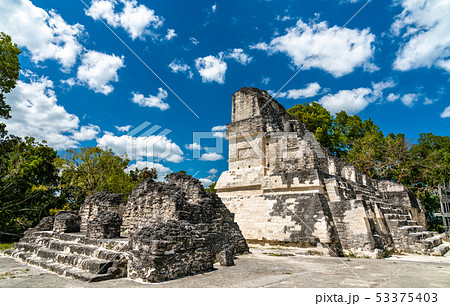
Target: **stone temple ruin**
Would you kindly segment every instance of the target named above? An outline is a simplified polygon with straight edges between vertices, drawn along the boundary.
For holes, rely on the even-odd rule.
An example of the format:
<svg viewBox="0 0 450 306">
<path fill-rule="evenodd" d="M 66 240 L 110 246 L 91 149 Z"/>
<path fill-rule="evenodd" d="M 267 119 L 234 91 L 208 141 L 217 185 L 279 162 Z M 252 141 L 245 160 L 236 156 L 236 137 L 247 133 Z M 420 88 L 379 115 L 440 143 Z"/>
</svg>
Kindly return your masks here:
<svg viewBox="0 0 450 306">
<path fill-rule="evenodd" d="M 227 125 L 227 138 L 229 142 L 229 170 L 222 173 L 216 185 L 217 193 L 233 214 L 248 242 L 304 247 L 332 255 L 353 254 L 380 256 L 393 249 L 406 252 L 442 254 L 448 250 L 437 233 L 427 231 L 424 209 L 412 193 L 402 185 L 393 182 L 372 180 L 354 167 L 343 162 L 318 143 L 311 132 L 266 92 L 255 88 L 242 88 L 232 97 L 232 122 Z"/>
<path fill-rule="evenodd" d="M 171 173 L 166 183 L 146 180 L 138 184 L 124 203 L 124 196 L 103 191 L 87 198 L 78 212 L 62 211 L 53 217 L 46 217 L 35 227 L 28 230 L 20 241 L 3 253 L 63 275 L 86 281 L 99 281 L 124 276 L 150 282 L 159 282 L 213 270 L 215 260 L 224 266 L 234 265 L 234 255 L 248 253 L 248 243 L 270 244 L 305 248 L 308 252 L 341 256 L 345 254 L 384 256 L 391 250 L 439 255 L 446 253 L 449 248 L 437 233 L 427 231 L 424 210 L 416 198 L 402 185 L 391 182 L 370 179 L 355 168 L 341 161 L 320 145 L 306 128 L 266 92 L 255 88 L 243 88 L 232 96 L 232 122 L 227 125 L 227 138 L 229 142 L 229 170 L 222 173 L 216 186 L 217 195 L 204 190 L 199 180 L 182 173 Z"/>
<path fill-rule="evenodd" d="M 215 260 L 224 266 L 234 265 L 234 256 L 248 252 L 248 246 L 233 216 L 216 194 L 206 191 L 197 179 L 181 173 L 173 173 L 168 176 L 168 183 L 146 180 L 137 185 L 125 203 L 122 195 L 102 191 L 87 198 L 78 213 L 67 211 L 60 212 L 54 217 L 46 217 L 35 227 L 27 231 L 24 237 L 9 250 L 3 253 L 63 275 L 86 281 L 98 281 L 124 276 L 150 282 L 158 282 L 213 270 Z"/>
</svg>

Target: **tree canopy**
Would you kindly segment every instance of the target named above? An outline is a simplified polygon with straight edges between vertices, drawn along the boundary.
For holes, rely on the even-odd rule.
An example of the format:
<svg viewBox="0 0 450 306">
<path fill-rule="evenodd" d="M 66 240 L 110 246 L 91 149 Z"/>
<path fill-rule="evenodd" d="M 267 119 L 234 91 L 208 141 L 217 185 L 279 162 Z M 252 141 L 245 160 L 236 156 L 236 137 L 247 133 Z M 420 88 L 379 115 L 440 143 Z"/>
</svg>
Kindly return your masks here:
<svg viewBox="0 0 450 306">
<path fill-rule="evenodd" d="M 10 92 L 15 86 L 19 78 L 20 68 L 19 59 L 18 57 L 21 51 L 16 44 L 11 42 L 11 37 L 0 31 L 0 118 L 10 118 L 10 106 L 6 104 L 5 99 L 5 94 Z M 6 135 L 5 129 L 5 125 L 2 123 L 0 123 L 0 136 L 2 137 Z"/>
</svg>

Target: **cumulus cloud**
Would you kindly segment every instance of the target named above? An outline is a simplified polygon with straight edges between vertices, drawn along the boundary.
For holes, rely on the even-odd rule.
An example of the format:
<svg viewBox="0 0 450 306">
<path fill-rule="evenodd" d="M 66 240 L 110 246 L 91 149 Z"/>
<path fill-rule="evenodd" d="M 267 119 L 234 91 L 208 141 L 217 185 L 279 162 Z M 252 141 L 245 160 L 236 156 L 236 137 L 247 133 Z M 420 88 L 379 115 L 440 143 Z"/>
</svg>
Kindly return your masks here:
<svg viewBox="0 0 450 306">
<path fill-rule="evenodd" d="M 224 125 L 220 125 L 222 126 L 216 126 L 211 129 L 212 132 L 214 137 L 225 138 L 226 136 L 226 126 Z"/>
<path fill-rule="evenodd" d="M 318 23 L 313 21 L 308 24 L 299 19 L 294 27 L 287 28 L 285 35 L 275 37 L 269 44 L 263 42 L 250 46 L 250 48 L 266 51 L 270 54 L 279 53 L 285 53 L 291 60 L 294 65 L 299 68 L 308 63 L 304 69 L 315 68 L 321 69 L 328 72 L 334 76 L 339 77 L 351 73 L 358 67 L 362 67 L 368 70 L 372 71 L 377 68 L 370 62 L 373 56 L 374 49 L 372 44 L 375 40 L 375 35 L 371 33 L 369 29 L 358 30 L 345 28 L 340 31 L 338 26 L 329 27 L 326 21 Z"/>
<path fill-rule="evenodd" d="M 401 99 L 402 102 L 405 106 L 412 107 L 417 100 L 418 100 L 418 95 L 416 94 L 410 93 L 402 96 Z"/>
<path fill-rule="evenodd" d="M 187 74 L 188 78 L 192 79 L 193 75 L 192 70 L 191 72 L 191 67 L 183 62 L 183 60 L 178 59 L 174 59 L 169 65 L 170 70 L 175 73 L 181 72 Z"/>
<path fill-rule="evenodd" d="M 227 69 L 227 64 L 223 61 L 221 53 L 218 57 L 211 55 L 204 57 L 200 57 L 195 60 L 195 64 L 196 68 L 201 76 L 204 83 L 211 82 L 216 82 L 220 84 L 223 84 L 225 80 L 225 73 Z"/>
<path fill-rule="evenodd" d="M 401 96 L 397 94 L 397 95 L 393 93 L 391 93 L 387 96 L 386 100 L 387 98 L 387 101 L 392 102 L 398 100 L 400 97 Z"/>
<path fill-rule="evenodd" d="M 132 126 L 131 125 L 127 125 L 125 126 L 115 126 L 116 129 L 120 132 L 128 132 Z"/>
<path fill-rule="evenodd" d="M 446 107 L 442 113 L 440 115 L 441 118 L 450 118 L 450 106 L 449 106 L 447 107 Z"/>
<path fill-rule="evenodd" d="M 133 40 L 137 38 L 144 39 L 146 35 L 154 35 L 153 30 L 158 28 L 163 24 L 164 20 L 163 18 L 156 15 L 154 10 L 150 9 L 144 5 L 138 3 L 134 0 L 93 0 L 89 9 L 85 10 L 86 15 L 90 16 L 95 20 L 103 19 L 109 25 L 115 28 L 121 27 L 128 33 Z M 120 2 L 122 9 L 119 11 L 116 10 L 116 5 Z"/>
<path fill-rule="evenodd" d="M 239 63 L 245 66 L 250 63 L 253 59 L 254 58 L 245 53 L 243 49 L 239 48 L 235 48 L 235 49 L 226 52 L 226 53 L 224 57 L 227 58 L 233 59 Z"/>
<path fill-rule="evenodd" d="M 166 35 L 165 36 L 166 40 L 170 40 L 177 36 L 177 34 L 176 34 L 174 29 L 168 29 L 168 31 Z"/>
<path fill-rule="evenodd" d="M 153 162 L 164 160 L 177 163 L 183 161 L 183 153 L 179 146 L 166 136 L 159 135 L 155 135 L 134 137 L 127 135 L 116 136 L 116 135 L 110 133 L 106 133 L 101 138 L 97 138 L 98 145 L 105 148 L 110 148 L 117 154 L 122 155 L 126 154 L 129 159 L 139 161 L 146 160 L 150 160 Z"/>
<path fill-rule="evenodd" d="M 217 169 L 213 168 L 212 168 L 206 172 L 210 173 L 208 174 L 216 175 L 218 171 Z"/>
<path fill-rule="evenodd" d="M 28 0 L 4 0 L 0 2 L 0 30 L 10 35 L 13 41 L 18 44 L 20 48 L 26 48 L 29 52 L 31 56 L 31 60 L 35 63 L 49 59 L 57 60 L 62 66 L 65 72 L 74 65 L 78 56 L 82 51 L 83 47 L 78 40 L 84 31 L 84 27 L 77 23 L 73 25 L 68 24 L 64 19 L 53 10 L 48 12 L 40 8 L 35 6 Z"/>
<path fill-rule="evenodd" d="M 261 81 L 262 86 L 263 85 L 267 85 L 270 81 L 271 80 L 270 77 L 263 77 Z"/>
<path fill-rule="evenodd" d="M 72 138 L 78 141 L 85 141 L 95 139 L 97 135 L 100 131 L 100 126 L 90 124 L 86 126 L 82 126 L 79 131 L 74 132 Z"/>
<path fill-rule="evenodd" d="M 450 38 L 449 34 L 450 24 L 450 2 L 437 0 L 401 0 L 393 3 L 402 4 L 403 10 L 397 17 L 391 28 L 393 34 L 402 38 L 402 44 L 396 55 L 396 59 L 394 63 L 394 69 L 404 71 L 422 67 L 427 67 L 436 66 L 450 72 Z"/>
<path fill-rule="evenodd" d="M 389 88 L 395 87 L 397 85 L 392 81 L 384 81 L 386 82 L 372 83 L 372 88 L 359 88 L 351 90 L 342 90 L 335 94 L 329 94 L 321 98 L 318 102 L 324 106 L 328 110 L 332 113 L 337 113 L 342 110 L 343 110 L 350 114 L 355 114 L 361 111 L 366 108 L 369 104 L 378 100 L 382 100 L 383 96 L 383 90 Z"/>
<path fill-rule="evenodd" d="M 194 151 L 192 150 L 201 150 L 201 148 L 200 144 L 193 142 L 195 143 L 190 144 L 186 144 L 185 147 L 186 149 Z"/>
<path fill-rule="evenodd" d="M 204 185 L 202 186 L 207 187 L 213 183 L 213 181 L 211 179 L 207 178 L 200 178 L 199 181 Z"/>
<path fill-rule="evenodd" d="M 213 152 L 209 152 L 211 153 L 203 153 L 200 158 L 200 160 L 205 161 L 215 161 L 223 159 L 223 156 L 220 154 Z"/>
<path fill-rule="evenodd" d="M 309 83 L 305 88 L 301 89 L 293 89 L 286 92 L 282 92 L 278 93 L 277 97 L 279 97 L 291 99 L 295 99 L 308 98 L 313 97 L 319 94 L 321 87 L 318 83 L 314 82 L 315 83 Z"/>
<path fill-rule="evenodd" d="M 166 175 L 172 172 L 170 168 L 163 165 L 159 163 L 150 162 L 146 161 L 139 161 L 135 163 L 134 163 L 127 167 L 126 171 L 134 170 L 138 169 L 141 170 L 145 168 L 152 169 L 152 168 L 156 169 L 157 173 L 157 179 L 158 181 L 162 181 Z"/>
<path fill-rule="evenodd" d="M 155 96 L 151 95 L 147 97 L 141 94 L 133 92 L 132 102 L 144 107 L 154 107 L 158 108 L 163 111 L 169 109 L 170 105 L 164 102 L 164 101 L 168 96 L 168 95 L 167 91 L 161 88 L 158 89 L 158 94 Z"/>
<path fill-rule="evenodd" d="M 109 82 L 118 82 L 118 76 L 117 71 L 124 66 L 124 58 L 113 55 L 110 55 L 95 51 L 88 51 L 83 55 L 81 64 L 78 68 L 77 73 L 78 84 L 85 85 L 97 93 L 101 93 L 107 95 L 113 91 L 114 87 Z"/>
<path fill-rule="evenodd" d="M 6 103 L 11 106 L 11 120 L 0 119 L 0 121 L 6 124 L 9 133 L 20 137 L 30 136 L 40 141 L 46 140 L 49 145 L 57 150 L 70 148 L 78 145 L 77 139 L 84 140 L 91 137 L 93 132 L 97 131 L 97 126 L 89 126 L 83 127 L 78 133 L 79 118 L 76 116 L 67 112 L 63 107 L 57 104 L 57 98 L 53 88 L 53 82 L 47 78 L 43 77 L 38 78 L 34 76 L 29 82 L 18 81 L 15 89 L 6 96 Z"/>
</svg>

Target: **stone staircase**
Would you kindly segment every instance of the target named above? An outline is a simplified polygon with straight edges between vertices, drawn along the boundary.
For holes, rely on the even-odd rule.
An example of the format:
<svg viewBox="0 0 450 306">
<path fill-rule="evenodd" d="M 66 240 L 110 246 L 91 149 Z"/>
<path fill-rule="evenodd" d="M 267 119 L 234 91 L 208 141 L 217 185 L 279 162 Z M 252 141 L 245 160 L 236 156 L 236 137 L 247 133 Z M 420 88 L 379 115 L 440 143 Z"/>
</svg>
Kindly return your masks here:
<svg viewBox="0 0 450 306">
<path fill-rule="evenodd" d="M 427 231 L 425 227 L 419 225 L 417 221 L 413 220 L 410 214 L 404 209 L 396 207 L 389 207 L 382 203 L 377 203 L 386 220 L 396 248 L 397 250 L 415 253 L 438 255 L 444 255 L 450 248 L 448 244 L 443 244 L 442 238 L 439 233 L 431 231 Z"/>
<path fill-rule="evenodd" d="M 30 264 L 35 265 L 62 275 L 89 282 L 95 282 L 119 277 L 123 277 L 127 275 L 127 255 L 126 250 L 128 246 L 128 239 L 100 239 L 88 238 L 80 233 L 56 233 L 49 231 L 29 231 L 19 242 L 14 244 L 12 249 L 4 251 L 4 254 L 18 258 Z"/>
</svg>

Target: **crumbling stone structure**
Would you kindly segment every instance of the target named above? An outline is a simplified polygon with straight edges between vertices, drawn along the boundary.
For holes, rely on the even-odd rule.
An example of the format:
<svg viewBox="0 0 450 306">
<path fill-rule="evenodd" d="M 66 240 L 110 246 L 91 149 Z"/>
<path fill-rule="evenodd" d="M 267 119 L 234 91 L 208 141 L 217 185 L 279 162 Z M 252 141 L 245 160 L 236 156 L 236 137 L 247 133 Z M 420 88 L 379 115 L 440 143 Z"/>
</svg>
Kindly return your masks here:
<svg viewBox="0 0 450 306">
<path fill-rule="evenodd" d="M 248 252 L 248 246 L 233 216 L 217 195 L 205 191 L 200 182 L 192 177 L 181 173 L 172 173 L 168 179 L 168 183 L 146 180 L 137 185 L 129 197 L 127 203 L 123 204 L 123 196 L 106 192 L 101 192 L 86 199 L 80 210 L 80 215 L 73 212 L 61 212 L 57 216 L 44 218 L 34 229 L 27 230 L 24 238 L 4 253 L 66 276 L 86 281 L 96 281 L 125 276 L 151 282 L 157 282 L 204 272 L 211 271 L 215 260 L 225 266 L 234 265 L 233 255 Z"/>
<path fill-rule="evenodd" d="M 81 231 L 86 232 L 88 228 L 88 223 L 93 220 L 102 212 L 107 211 L 114 212 L 120 215 L 121 206 L 123 205 L 124 201 L 124 196 L 121 194 L 116 194 L 105 191 L 102 191 L 91 196 L 86 198 L 84 202 L 80 208 L 79 214 L 82 220 L 80 227 Z"/>
<path fill-rule="evenodd" d="M 441 243 L 441 236 L 426 230 L 424 210 L 415 197 L 403 186 L 394 182 L 374 180 L 362 174 L 359 170 L 335 157 L 318 143 L 311 132 L 266 92 L 255 88 L 242 88 L 232 97 L 232 121 L 227 126 L 227 138 L 229 142 L 229 170 L 222 173 L 215 188 L 220 197 L 235 217 L 247 241 L 254 242 L 317 248 L 324 245 L 332 255 L 338 256 L 343 253 L 386 252 L 389 248 L 412 252 L 429 253 Z"/>
</svg>

